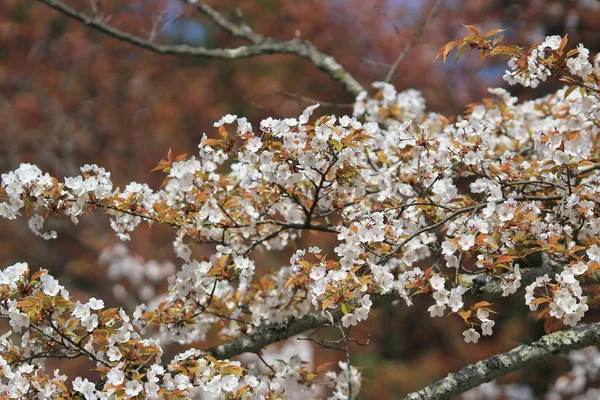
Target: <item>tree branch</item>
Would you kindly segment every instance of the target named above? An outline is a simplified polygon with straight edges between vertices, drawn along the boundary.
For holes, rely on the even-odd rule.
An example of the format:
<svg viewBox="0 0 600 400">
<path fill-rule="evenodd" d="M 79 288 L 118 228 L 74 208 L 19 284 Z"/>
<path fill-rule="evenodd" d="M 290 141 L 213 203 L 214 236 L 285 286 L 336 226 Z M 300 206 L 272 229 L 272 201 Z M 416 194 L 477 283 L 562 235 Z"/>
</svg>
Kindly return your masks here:
<svg viewBox="0 0 600 400">
<path fill-rule="evenodd" d="M 384 82 L 390 82 L 395 74 L 397 69 L 407 56 L 410 50 L 416 43 L 420 37 L 424 32 L 427 28 L 434 17 L 443 0 L 436 0 L 430 11 L 426 17 L 420 25 L 418 29 L 415 33 L 410 43 L 404 48 L 402 52 L 394 62 L 384 80 Z"/>
<path fill-rule="evenodd" d="M 220 13 L 205 3 L 199 1 L 195 2 L 188 0 L 181 0 L 184 2 L 190 4 L 203 14 L 209 18 L 218 26 L 230 34 L 247 40 L 255 44 L 261 42 L 266 39 L 261 35 L 253 31 L 250 27 L 245 24 L 236 25 L 228 20 Z"/>
<path fill-rule="evenodd" d="M 339 309 L 329 314 L 323 311 L 311 313 L 298 318 L 292 317 L 280 323 L 274 323 L 258 327 L 257 331 L 252 334 L 206 350 L 207 353 L 219 359 L 223 359 L 230 358 L 243 353 L 249 352 L 256 353 L 261 349 L 269 345 L 289 338 L 309 330 L 332 325 L 332 318 L 335 325 L 339 322 L 343 316 L 343 312 Z M 399 299 L 400 297 L 394 290 L 386 294 L 376 294 L 370 296 L 374 307 Z"/>
<path fill-rule="evenodd" d="M 321 52 L 311 43 L 297 38 L 285 41 L 272 38 L 265 38 L 255 33 L 244 25 L 238 26 L 226 20 L 222 15 L 206 5 L 200 4 L 195 6 L 207 15 L 221 27 L 236 36 L 242 37 L 251 41 L 253 45 L 234 48 L 215 48 L 211 49 L 186 45 L 161 45 L 120 30 L 106 23 L 97 16 L 91 16 L 69 6 L 58 0 L 37 0 L 40 2 L 62 13 L 114 38 L 157 53 L 223 59 L 241 59 L 270 54 L 288 54 L 295 55 L 310 61 L 314 65 L 343 86 L 346 91 L 354 96 L 365 90 L 334 58 Z"/>
<path fill-rule="evenodd" d="M 227 359 L 246 352 L 257 353 L 262 349 L 269 345 L 299 334 L 308 330 L 331 324 L 331 320 L 328 314 L 322 311 L 309 314 L 299 318 L 289 318 L 281 323 L 270 324 L 259 327 L 256 332 L 248 336 L 237 339 L 231 342 L 216 346 L 207 350 L 207 353 L 219 359 Z M 334 312 L 334 320 L 341 318 Z"/>
<path fill-rule="evenodd" d="M 530 364 L 548 360 L 554 355 L 589 346 L 600 344 L 600 322 L 590 325 L 577 327 L 572 329 L 561 331 L 546 335 L 539 340 L 528 345 L 522 345 L 505 353 L 499 354 L 465 367 L 426 387 L 405 397 L 405 400 L 415 400 L 419 399 L 436 400 L 448 399 L 480 385 L 520 369 Z"/>
<path fill-rule="evenodd" d="M 384 265 L 393 257 L 401 251 L 404 246 L 421 234 L 438 228 L 462 214 L 470 212 L 476 212 L 485 207 L 488 203 L 482 203 L 462 208 L 453 212 L 438 222 L 425 226 L 401 241 L 392 251 L 382 256 L 378 262 L 378 265 Z M 546 201 L 563 200 L 565 196 L 557 195 L 552 195 L 550 196 L 539 196 L 515 197 L 510 199 L 516 201 Z M 496 205 L 505 201 L 507 199 L 495 200 Z"/>
</svg>

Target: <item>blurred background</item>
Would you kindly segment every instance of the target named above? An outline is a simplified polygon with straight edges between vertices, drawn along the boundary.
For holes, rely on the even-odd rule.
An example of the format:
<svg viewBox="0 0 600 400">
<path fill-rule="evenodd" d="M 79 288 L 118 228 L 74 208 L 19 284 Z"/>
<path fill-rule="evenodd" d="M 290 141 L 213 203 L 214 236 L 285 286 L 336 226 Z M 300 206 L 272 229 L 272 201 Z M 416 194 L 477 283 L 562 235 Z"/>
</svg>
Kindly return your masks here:
<svg viewBox="0 0 600 400">
<path fill-rule="evenodd" d="M 164 175 L 150 171 L 171 147 L 174 154 L 195 154 L 202 134 L 215 135 L 212 123 L 228 112 L 246 117 L 257 126 L 262 118 L 297 116 L 307 106 L 319 101 L 329 103 L 320 109 L 320 113 L 351 114 L 352 97 L 309 62 L 293 56 L 276 55 L 233 61 L 158 55 L 103 35 L 33 0 L 1 0 L 0 5 L 0 173 L 15 169 L 23 162 L 31 162 L 60 179 L 77 173 L 85 163 L 95 163 L 111 171 L 114 184 L 122 187 L 131 181 L 144 182 L 157 189 Z M 492 57 L 482 65 L 475 54 L 468 54 L 458 62 L 432 63 L 440 46 L 467 33 L 462 24 L 474 25 L 483 32 L 499 28 L 506 29 L 504 43 L 527 47 L 549 35 L 569 35 L 571 48 L 582 42 L 595 55 L 600 49 L 600 2 L 596 0 L 563 1 L 445 0 L 436 16 L 396 73 L 393 83 L 399 90 L 414 88 L 422 91 L 430 109 L 448 116 L 460 114 L 467 104 L 483 99 L 488 87 L 507 86 L 502 80 L 507 60 Z M 494 336 L 471 346 L 462 342 L 463 326 L 459 318 L 428 319 L 426 308 L 431 304 L 417 300 L 411 309 L 402 304 L 382 308 L 373 314 L 373 320 L 355 330 L 356 337 L 364 342 L 370 334 L 370 346 L 353 348 L 353 364 L 364 368 L 365 384 L 361 399 L 397 398 L 462 366 L 538 337 L 543 331 L 543 324 L 530 318 L 521 297 L 496 305 L 504 309 L 497 321 Z M 207 2 L 230 17 L 239 6 L 251 28 L 264 35 L 288 40 L 298 32 L 325 53 L 332 55 L 364 86 L 383 79 L 432 6 L 434 1 L 404 0 L 224 0 Z M 78 298 L 103 297 L 109 306 L 123 305 L 124 292 L 131 291 L 133 283 L 117 273 L 107 280 L 107 263 L 117 242 L 104 215 L 85 218 L 76 227 L 67 220 L 49 221 L 47 228 L 57 230 L 60 239 L 44 242 L 30 233 L 24 220 L 0 221 L 0 268 L 4 268 L 18 261 L 27 261 L 33 270 L 46 267 Z M 212 47 L 234 47 L 245 43 L 226 34 L 191 7 L 178 0 L 97 0 L 100 16 L 110 16 L 109 23 L 141 37 L 155 36 L 157 42 Z M 153 259 L 160 261 L 158 268 L 171 273 L 177 266 L 171 244 L 174 237 L 169 228 L 140 226 L 126 245 L 132 257 L 121 266 L 126 269 Z M 566 362 L 557 361 L 505 377 L 504 382 L 532 384 L 534 398 L 542 395 L 552 380 L 566 370 Z M 562 85 L 552 80 L 537 89 L 507 88 L 523 100 L 549 93 Z M 290 254 L 258 254 L 257 259 L 270 267 L 287 263 Z M 142 298 L 166 290 L 164 279 L 149 280 Z M 311 349 L 316 364 L 337 359 L 338 355 L 319 349 Z M 90 0 L 67 2 L 85 12 L 91 12 Z M 76 360 L 60 367 L 67 372 L 79 369 L 84 361 Z M 310 237 L 305 243 L 322 242 L 324 238 Z"/>
</svg>

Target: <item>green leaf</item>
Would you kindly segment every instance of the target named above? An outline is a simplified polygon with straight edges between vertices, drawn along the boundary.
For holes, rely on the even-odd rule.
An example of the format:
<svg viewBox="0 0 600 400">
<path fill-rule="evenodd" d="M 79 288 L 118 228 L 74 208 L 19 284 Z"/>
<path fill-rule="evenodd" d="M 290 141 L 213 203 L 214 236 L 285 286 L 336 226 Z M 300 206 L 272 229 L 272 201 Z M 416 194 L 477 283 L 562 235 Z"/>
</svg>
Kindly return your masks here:
<svg viewBox="0 0 600 400">
<path fill-rule="evenodd" d="M 344 314 L 345 315 L 349 313 L 350 311 L 348 309 L 348 304 L 346 303 L 342 303 L 341 306 L 342 311 Z"/>
<path fill-rule="evenodd" d="M 455 59 L 455 62 L 459 60 L 460 56 L 467 50 L 467 47 L 461 47 L 457 52 Z"/>
<path fill-rule="evenodd" d="M 572 86 L 570 86 L 565 92 L 563 100 L 566 100 L 569 95 L 578 87 L 574 85 Z"/>
<path fill-rule="evenodd" d="M 336 150 L 341 151 L 343 147 L 343 145 L 339 142 L 336 140 L 332 139 L 330 142 L 336 149 Z"/>
</svg>

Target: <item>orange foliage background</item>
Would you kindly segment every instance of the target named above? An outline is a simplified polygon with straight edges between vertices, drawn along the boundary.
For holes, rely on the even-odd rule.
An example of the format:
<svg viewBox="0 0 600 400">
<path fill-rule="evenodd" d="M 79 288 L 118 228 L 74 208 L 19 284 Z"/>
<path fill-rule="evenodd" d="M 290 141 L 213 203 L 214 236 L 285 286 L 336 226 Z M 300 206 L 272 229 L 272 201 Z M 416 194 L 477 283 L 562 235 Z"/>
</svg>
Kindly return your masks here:
<svg viewBox="0 0 600 400">
<path fill-rule="evenodd" d="M 228 61 L 159 55 L 110 38 L 31 0 L 1 0 L 0 11 L 0 173 L 15 169 L 22 162 L 32 162 L 57 177 L 75 175 L 84 163 L 95 163 L 111 171 L 114 183 L 122 187 L 130 181 L 146 182 L 158 189 L 163 175 L 149 172 L 171 147 L 175 154 L 194 154 L 203 132 L 214 136 L 213 122 L 228 113 L 243 115 L 256 124 L 263 118 L 295 116 L 315 101 L 334 103 L 322 106 L 320 113 L 351 113 L 351 95 L 305 60 L 292 56 L 264 56 L 248 60 Z M 393 81 L 398 89 L 416 88 L 423 92 L 430 108 L 448 116 L 462 112 L 467 104 L 484 98 L 487 87 L 506 86 L 501 79 L 506 63 L 496 58 L 480 64 L 475 53 L 456 63 L 432 63 L 440 46 L 464 33 L 461 24 L 471 24 L 486 30 L 505 27 L 505 42 L 528 46 L 550 34 L 569 35 L 571 43 L 583 42 L 594 54 L 600 50 L 599 7 L 585 6 L 594 2 L 478 0 L 448 0 L 400 67 Z M 393 398 L 418 388 L 462 366 L 537 337 L 543 330 L 543 324 L 527 318 L 527 309 L 520 298 L 498 304 L 503 310 L 493 337 L 474 345 L 463 344 L 460 318 L 429 319 L 426 309 L 430 305 L 417 300 L 411 309 L 402 304 L 382 308 L 354 332 L 360 341 L 370 338 L 369 347 L 352 347 L 353 363 L 364 368 L 364 399 Z M 228 15 L 240 6 L 248 24 L 261 34 L 282 39 L 292 38 L 297 32 L 334 57 L 365 86 L 384 78 L 391 64 L 407 44 L 434 2 L 413 0 L 246 0 L 237 2 L 227 1 L 208 2 Z M 112 287 L 96 257 L 105 246 L 117 242 L 104 215 L 83 219 L 77 227 L 65 220 L 48 222 L 48 228 L 58 230 L 59 240 L 44 242 L 32 235 L 23 221 L 0 221 L 0 256 L 2 269 L 18 261 L 27 261 L 33 269 L 47 268 L 78 297 L 103 297 L 111 307 Z M 146 38 L 160 15 L 171 23 L 156 35 L 159 41 L 222 47 L 243 45 L 179 0 L 100 1 L 100 13 L 114 26 Z M 130 249 L 148 259 L 174 260 L 171 244 L 173 233 L 167 228 L 142 226 L 133 234 Z M 539 391 L 561 371 L 560 362 L 507 377 L 507 381 L 531 383 Z M 288 254 L 259 254 L 257 265 L 266 270 L 286 263 Z M 510 88 L 522 98 L 535 97 L 558 88 L 558 82 L 550 82 L 535 90 Z M 317 363 L 334 360 L 340 355 L 317 349 Z M 83 364 L 77 360 L 60 368 L 73 375 Z M 78 0 L 68 3 L 89 12 L 90 1 Z M 302 244 L 323 243 L 322 237 L 306 237 Z"/>
</svg>

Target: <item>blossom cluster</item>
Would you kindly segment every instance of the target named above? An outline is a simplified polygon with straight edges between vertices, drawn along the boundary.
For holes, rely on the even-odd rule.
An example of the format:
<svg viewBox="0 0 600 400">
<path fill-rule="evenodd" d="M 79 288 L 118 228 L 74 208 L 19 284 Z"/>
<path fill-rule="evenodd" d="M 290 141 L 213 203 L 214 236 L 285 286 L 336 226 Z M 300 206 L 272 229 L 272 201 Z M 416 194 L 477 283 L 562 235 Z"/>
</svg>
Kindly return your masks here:
<svg viewBox="0 0 600 400">
<path fill-rule="evenodd" d="M 421 296 L 431 296 L 430 317 L 460 317 L 466 325 L 462 338 L 469 344 L 493 333 L 493 303 L 477 300 L 476 282 L 500 287 L 497 297 L 514 295 L 525 286 L 525 304 L 536 311 L 542 304 L 547 316 L 572 326 L 581 320 L 589 307 L 584 282 L 597 277 L 600 266 L 600 137 L 599 76 L 583 46 L 563 55 L 566 40 L 550 36 L 526 55 L 513 48 L 508 80 L 533 87 L 554 73 L 574 84 L 546 97 L 521 103 L 504 89 L 490 89 L 490 97 L 453 120 L 427 110 L 424 99 L 416 89 L 398 93 L 390 83 L 375 83 L 376 95 L 361 93 L 356 99 L 353 116 L 315 115 L 319 105 L 308 107 L 298 118 L 264 119 L 256 128 L 245 118 L 228 114 L 215 124 L 218 137 L 203 137 L 196 155 L 173 157 L 172 153 L 156 167 L 166 175 L 159 190 L 134 181 L 122 189 L 113 186 L 110 173 L 94 164 L 82 167 L 80 175 L 58 179 L 27 163 L 1 176 L 0 216 L 11 220 L 26 214 L 32 233 L 50 240 L 59 234 L 43 230 L 46 220 L 66 216 L 74 222 L 100 209 L 110 214 L 110 225 L 121 240 L 128 240 L 142 222 L 169 226 L 174 230 L 173 249 L 181 264 L 146 262 L 118 246 L 100 256 L 116 283 L 115 294 L 125 303 L 125 286 L 135 287 L 135 307 L 105 309 L 103 300 L 73 301 L 65 287 L 43 269 L 31 275 L 26 263 L 17 263 L 0 272 L 0 310 L 12 329 L 1 341 L 2 392 L 15 399 L 33 390 L 51 399 L 69 391 L 61 374 L 43 372 L 43 358 L 85 356 L 96 363 L 102 381 L 98 383 L 79 378 L 71 382 L 72 389 L 87 398 L 155 398 L 188 394 L 197 387 L 220 398 L 275 398 L 283 396 L 290 379 L 310 390 L 316 385 L 329 386 L 335 399 L 357 396 L 361 373 L 346 360 L 338 370 L 317 374 L 297 360 L 254 373 L 239 361 L 217 358 L 215 348 L 191 349 L 163 364 L 163 347 L 175 341 L 180 344 L 205 343 L 213 332 L 241 347 L 236 354 L 254 351 L 253 335 L 294 322 L 327 316 L 327 324 L 338 326 L 347 342 L 350 329 L 365 320 L 381 301 L 402 299 L 409 306 Z M 286 265 L 268 270 L 257 262 L 258 251 L 293 251 Z M 306 232 L 329 236 L 335 244 L 296 249 Z M 544 254 L 553 273 L 529 279 L 536 254 Z M 208 255 L 193 258 L 193 247 L 202 246 Z M 21 333 L 20 343 L 14 342 L 10 332 Z M 123 265 L 132 273 L 121 276 Z"/>
<path fill-rule="evenodd" d="M 580 262 L 569 267 L 565 267 L 563 271 L 555 276 L 556 284 L 552 284 L 551 280 L 547 274 L 537 278 L 535 282 L 526 287 L 525 300 L 531 311 L 537 310 L 540 303 L 545 302 L 549 302 L 549 312 L 550 316 L 561 319 L 566 325 L 575 326 L 581 319 L 589 308 L 587 304 L 587 296 L 583 296 L 583 291 L 576 277 L 582 275 L 587 271 L 588 267 L 585 263 Z"/>
<path fill-rule="evenodd" d="M 587 82 L 587 81 L 594 82 L 593 77 L 594 70 L 592 65 L 589 61 L 589 50 L 584 47 L 581 43 L 574 49 L 563 56 L 563 50 L 566 44 L 566 36 L 564 39 L 557 35 L 547 37 L 545 41 L 538 45 L 532 48 L 525 54 L 518 53 L 513 56 L 508 63 L 510 70 L 505 72 L 504 79 L 511 85 L 520 84 L 526 87 L 536 88 L 540 82 L 545 82 L 548 77 L 552 75 L 552 69 L 565 65 L 572 78 Z"/>
</svg>

